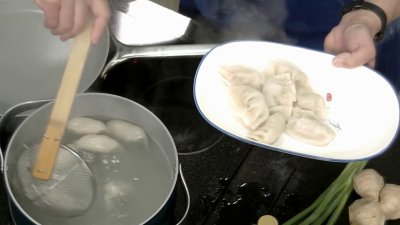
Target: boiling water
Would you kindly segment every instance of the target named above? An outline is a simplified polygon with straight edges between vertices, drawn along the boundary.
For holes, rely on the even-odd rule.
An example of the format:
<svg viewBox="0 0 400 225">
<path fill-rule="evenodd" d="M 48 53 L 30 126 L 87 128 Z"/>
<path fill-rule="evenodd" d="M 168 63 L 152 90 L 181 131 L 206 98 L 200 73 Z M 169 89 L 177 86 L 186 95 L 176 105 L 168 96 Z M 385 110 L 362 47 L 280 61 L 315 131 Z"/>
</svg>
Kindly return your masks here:
<svg viewBox="0 0 400 225">
<path fill-rule="evenodd" d="M 42 224 L 70 225 L 74 224 L 85 225 L 134 225 L 143 223 L 146 219 L 151 218 L 160 206 L 162 206 L 173 186 L 173 169 L 161 146 L 152 137 L 148 136 L 148 146 L 142 142 L 126 143 L 120 142 L 122 148 L 112 153 L 95 153 L 79 150 L 77 151 L 87 164 L 92 172 L 96 182 L 95 198 L 91 207 L 82 215 L 68 218 L 64 217 L 58 217 L 38 208 L 22 194 L 15 193 L 16 198 L 25 211 L 36 220 Z M 74 142 L 78 137 L 67 132 L 63 142 L 67 145 Z M 62 195 L 59 200 L 62 201 Z"/>
</svg>

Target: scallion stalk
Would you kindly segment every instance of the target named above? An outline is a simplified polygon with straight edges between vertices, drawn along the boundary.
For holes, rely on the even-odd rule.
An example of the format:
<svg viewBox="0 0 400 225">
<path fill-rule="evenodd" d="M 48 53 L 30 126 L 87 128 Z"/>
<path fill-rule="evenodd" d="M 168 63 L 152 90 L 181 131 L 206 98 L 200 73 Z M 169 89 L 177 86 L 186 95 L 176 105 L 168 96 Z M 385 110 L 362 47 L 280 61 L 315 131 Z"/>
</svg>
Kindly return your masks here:
<svg viewBox="0 0 400 225">
<path fill-rule="evenodd" d="M 301 212 L 289 220 L 282 224 L 285 225 L 310 225 L 308 224 L 318 225 L 322 224 L 324 221 L 328 220 L 328 224 L 331 225 L 335 224 L 345 205 L 352 191 L 352 185 L 353 177 L 360 171 L 364 168 L 368 161 L 361 161 L 357 162 L 348 163 L 341 173 L 331 184 L 311 205 Z"/>
</svg>

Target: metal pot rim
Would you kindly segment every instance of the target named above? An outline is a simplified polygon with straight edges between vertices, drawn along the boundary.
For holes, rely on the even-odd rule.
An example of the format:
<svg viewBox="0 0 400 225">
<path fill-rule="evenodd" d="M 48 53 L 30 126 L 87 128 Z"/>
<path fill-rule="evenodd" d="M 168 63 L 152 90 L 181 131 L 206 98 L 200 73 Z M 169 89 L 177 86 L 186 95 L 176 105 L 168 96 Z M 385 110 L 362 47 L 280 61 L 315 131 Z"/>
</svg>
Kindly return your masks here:
<svg viewBox="0 0 400 225">
<path fill-rule="evenodd" d="M 158 123 L 166 132 L 166 134 L 171 142 L 169 143 L 173 146 L 174 154 L 175 165 L 171 165 L 173 172 L 173 179 L 172 184 L 168 193 L 160 206 L 144 221 L 139 225 L 144 225 L 157 215 L 164 207 L 172 196 L 173 193 L 177 184 L 178 177 L 179 173 L 179 168 L 178 153 L 176 148 L 175 143 L 170 133 L 166 127 L 158 117 L 148 109 L 136 102 L 126 98 L 119 96 L 111 94 L 103 93 L 81 93 L 76 95 L 77 97 L 82 96 L 88 96 L 86 97 L 95 96 L 100 96 L 103 98 L 107 97 L 112 98 L 118 99 L 125 102 L 133 104 L 152 116 L 152 119 L 155 119 Z M 21 213 L 35 225 L 41 225 L 24 210 L 15 197 L 12 191 L 10 183 L 8 176 L 8 168 L 7 164 L 10 160 L 10 151 L 11 145 L 8 145 L 6 149 L 3 164 L 3 175 L 5 182 L 6 189 L 8 193 L 9 199 L 19 209 Z M 37 113 L 40 113 L 42 109 L 47 107 L 53 102 L 48 102 L 42 106 L 37 109 L 31 114 L 19 125 L 8 143 L 12 143 L 15 137 L 18 132 L 29 119 Z"/>
</svg>

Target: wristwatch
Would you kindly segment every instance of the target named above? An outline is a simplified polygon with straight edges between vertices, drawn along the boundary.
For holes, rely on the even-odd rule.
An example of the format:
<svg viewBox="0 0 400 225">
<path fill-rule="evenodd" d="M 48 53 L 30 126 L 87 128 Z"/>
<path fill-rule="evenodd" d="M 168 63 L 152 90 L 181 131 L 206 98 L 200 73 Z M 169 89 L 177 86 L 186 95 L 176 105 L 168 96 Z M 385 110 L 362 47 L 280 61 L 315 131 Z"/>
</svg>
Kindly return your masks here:
<svg viewBox="0 0 400 225">
<path fill-rule="evenodd" d="M 375 35 L 374 40 L 376 42 L 378 42 L 383 39 L 384 34 L 386 27 L 387 22 L 387 18 L 386 14 L 383 10 L 383 9 L 376 5 L 370 2 L 366 2 L 363 0 L 353 0 L 347 4 L 343 7 L 341 13 L 341 17 L 347 13 L 356 10 L 361 9 L 368 10 L 376 14 L 379 18 L 381 22 L 381 28 L 379 32 Z"/>
</svg>

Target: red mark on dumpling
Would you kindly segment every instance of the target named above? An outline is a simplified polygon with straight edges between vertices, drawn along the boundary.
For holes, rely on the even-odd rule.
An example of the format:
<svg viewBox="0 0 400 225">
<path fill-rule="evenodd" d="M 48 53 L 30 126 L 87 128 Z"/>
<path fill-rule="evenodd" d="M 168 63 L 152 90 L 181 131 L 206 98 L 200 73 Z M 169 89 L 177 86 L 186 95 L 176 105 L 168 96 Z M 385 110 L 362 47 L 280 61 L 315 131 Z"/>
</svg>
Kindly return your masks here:
<svg viewBox="0 0 400 225">
<path fill-rule="evenodd" d="M 331 102 L 332 100 L 332 94 L 328 92 L 326 95 L 326 100 L 327 102 Z"/>
</svg>

